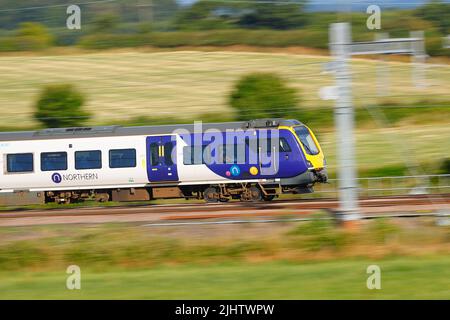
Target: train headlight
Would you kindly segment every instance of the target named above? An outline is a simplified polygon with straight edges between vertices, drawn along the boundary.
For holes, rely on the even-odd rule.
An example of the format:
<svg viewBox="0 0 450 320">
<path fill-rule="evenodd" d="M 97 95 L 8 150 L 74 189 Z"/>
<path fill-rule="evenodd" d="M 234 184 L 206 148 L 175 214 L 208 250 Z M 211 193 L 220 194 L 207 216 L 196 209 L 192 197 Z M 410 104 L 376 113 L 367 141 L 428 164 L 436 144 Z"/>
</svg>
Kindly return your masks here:
<svg viewBox="0 0 450 320">
<path fill-rule="evenodd" d="M 314 167 L 310 161 L 307 161 L 307 165 L 309 169 L 314 168 Z"/>
</svg>

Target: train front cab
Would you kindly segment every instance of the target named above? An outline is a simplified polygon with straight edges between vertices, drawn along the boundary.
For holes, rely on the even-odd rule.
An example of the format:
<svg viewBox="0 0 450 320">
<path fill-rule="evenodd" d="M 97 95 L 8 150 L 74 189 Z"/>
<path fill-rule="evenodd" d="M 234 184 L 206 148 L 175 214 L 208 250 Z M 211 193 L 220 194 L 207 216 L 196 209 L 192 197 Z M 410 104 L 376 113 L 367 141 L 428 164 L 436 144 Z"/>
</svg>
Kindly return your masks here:
<svg viewBox="0 0 450 320">
<path fill-rule="evenodd" d="M 295 177 L 281 179 L 281 183 L 283 187 L 293 190 L 296 193 L 305 193 L 312 192 L 312 187 L 316 182 L 326 183 L 328 179 L 325 156 L 319 143 L 313 132 L 304 124 L 293 126 L 280 126 L 279 129 L 284 129 L 290 131 L 298 143 L 302 151 L 307 163 L 308 170 Z"/>
</svg>

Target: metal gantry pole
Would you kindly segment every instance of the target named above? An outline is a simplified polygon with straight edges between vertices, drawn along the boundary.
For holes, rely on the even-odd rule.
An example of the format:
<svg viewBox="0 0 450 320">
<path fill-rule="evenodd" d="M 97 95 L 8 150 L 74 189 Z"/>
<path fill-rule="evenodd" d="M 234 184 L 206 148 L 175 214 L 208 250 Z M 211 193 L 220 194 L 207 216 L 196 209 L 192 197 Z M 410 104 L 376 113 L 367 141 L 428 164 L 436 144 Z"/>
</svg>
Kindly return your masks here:
<svg viewBox="0 0 450 320">
<path fill-rule="evenodd" d="M 376 69 L 377 87 L 377 96 L 385 96 L 389 95 L 390 80 L 389 71 L 389 65 L 386 59 L 386 55 L 380 55 L 380 59 L 377 63 Z M 379 33 L 375 35 L 375 41 L 385 40 L 389 38 L 389 33 Z"/>
<path fill-rule="evenodd" d="M 412 76 L 413 80 L 415 86 L 421 88 L 426 86 L 425 79 L 425 74 L 426 60 L 427 56 L 425 52 L 424 33 L 423 31 L 410 31 L 410 38 L 420 40 L 411 43 L 411 46 L 413 54 L 412 59 L 413 57 L 413 67 L 412 72 L 413 72 Z"/>
<path fill-rule="evenodd" d="M 448 37 L 443 38 L 443 48 L 445 48 L 450 49 L 450 35 L 446 36 Z"/>
<path fill-rule="evenodd" d="M 337 131 L 337 137 L 336 142 L 337 150 L 338 172 L 338 184 L 341 218 L 345 221 L 349 221 L 359 219 L 358 200 L 358 188 L 356 180 L 355 144 L 354 141 L 354 114 L 351 88 L 352 84 L 351 75 L 349 68 L 349 60 L 351 56 L 351 33 L 350 24 L 346 23 L 335 23 L 330 25 L 330 48 L 335 63 L 334 67 L 336 80 L 336 87 L 338 91 L 335 108 L 335 123 Z"/>
</svg>

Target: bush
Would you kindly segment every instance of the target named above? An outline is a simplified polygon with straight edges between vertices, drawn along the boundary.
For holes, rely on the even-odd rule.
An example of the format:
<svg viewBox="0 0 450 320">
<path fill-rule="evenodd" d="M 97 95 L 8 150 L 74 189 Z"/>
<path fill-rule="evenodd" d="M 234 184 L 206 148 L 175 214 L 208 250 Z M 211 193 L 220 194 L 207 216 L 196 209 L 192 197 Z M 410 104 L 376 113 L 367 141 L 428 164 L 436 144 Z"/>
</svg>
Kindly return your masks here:
<svg viewBox="0 0 450 320">
<path fill-rule="evenodd" d="M 118 26 L 120 21 L 119 17 L 113 14 L 105 14 L 96 18 L 92 23 L 93 26 L 91 31 L 94 33 L 106 33 L 106 34 L 114 32 L 114 31 Z"/>
<path fill-rule="evenodd" d="M 450 174 L 450 158 L 447 158 L 443 160 L 441 165 L 440 168 L 440 172 L 443 174 Z"/>
<path fill-rule="evenodd" d="M 3 246 L 0 247 L 0 270 L 16 270 L 36 266 L 42 266 L 49 258 L 47 253 L 31 242 L 27 241 L 21 241 L 15 243 Z"/>
<path fill-rule="evenodd" d="M 152 46 L 166 48 L 184 46 L 218 46 L 245 45 L 265 47 L 278 47 L 301 46 L 325 49 L 327 48 L 328 35 L 327 30 L 296 30 L 284 31 L 262 30 L 228 29 L 223 30 L 197 31 L 163 32 L 147 32 L 131 33 L 109 34 L 101 33 L 80 37 L 79 45 L 88 49 L 105 49 L 117 47 L 123 47 Z"/>
<path fill-rule="evenodd" d="M 399 234 L 400 229 L 385 218 L 381 218 L 374 221 L 369 227 L 368 233 L 372 236 L 375 243 L 386 244 L 391 239 L 395 236 Z"/>
<path fill-rule="evenodd" d="M 254 73 L 245 76 L 237 83 L 230 97 L 230 104 L 235 109 L 239 120 L 245 120 L 258 118 L 285 117 L 290 116 L 295 109 L 298 103 L 298 99 L 295 90 L 287 86 L 284 80 L 276 75 L 268 73 Z"/>
<path fill-rule="evenodd" d="M 45 49 L 49 47 L 53 44 L 53 37 L 44 25 L 37 23 L 30 22 L 26 22 L 21 24 L 20 28 L 18 29 L 16 37 L 13 39 L 16 44 L 16 50 L 40 50 Z"/>
<path fill-rule="evenodd" d="M 82 47 L 88 49 L 105 49 L 125 47 L 136 47 L 145 45 L 145 38 L 141 35 L 133 35 L 111 34 L 95 34 L 91 35 L 85 36 L 80 39 L 79 44 Z"/>
<path fill-rule="evenodd" d="M 350 242 L 350 238 L 343 232 L 337 228 L 333 221 L 322 215 L 317 215 L 310 221 L 302 223 L 287 234 L 294 237 L 294 246 L 305 249 L 309 251 L 319 251 L 324 249 L 339 250 L 341 249 Z"/>
<path fill-rule="evenodd" d="M 58 84 L 45 87 L 40 96 L 36 105 L 36 110 L 34 117 L 46 127 L 68 127 L 79 126 L 90 117 L 81 107 L 84 103 L 85 99 L 82 94 L 69 84 Z"/>
</svg>

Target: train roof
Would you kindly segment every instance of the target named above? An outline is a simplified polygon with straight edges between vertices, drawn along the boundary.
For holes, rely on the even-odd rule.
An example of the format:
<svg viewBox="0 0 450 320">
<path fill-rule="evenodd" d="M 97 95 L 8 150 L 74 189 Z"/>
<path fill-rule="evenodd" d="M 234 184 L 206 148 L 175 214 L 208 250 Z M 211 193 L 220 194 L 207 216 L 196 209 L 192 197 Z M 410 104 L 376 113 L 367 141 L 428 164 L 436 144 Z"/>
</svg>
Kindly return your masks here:
<svg viewBox="0 0 450 320">
<path fill-rule="evenodd" d="M 185 130 L 194 133 L 194 124 L 178 124 L 176 125 L 140 126 L 131 127 L 113 126 L 82 127 L 46 129 L 35 131 L 11 132 L 0 132 L 0 141 L 13 141 L 36 140 L 56 139 L 79 138 L 123 136 L 166 134 L 170 134 L 177 130 Z M 278 119 L 258 119 L 249 121 L 217 123 L 201 123 L 203 131 L 210 129 L 216 129 L 223 131 L 231 129 L 266 128 L 272 128 L 280 126 L 292 126 L 303 124 L 297 120 Z"/>
</svg>

